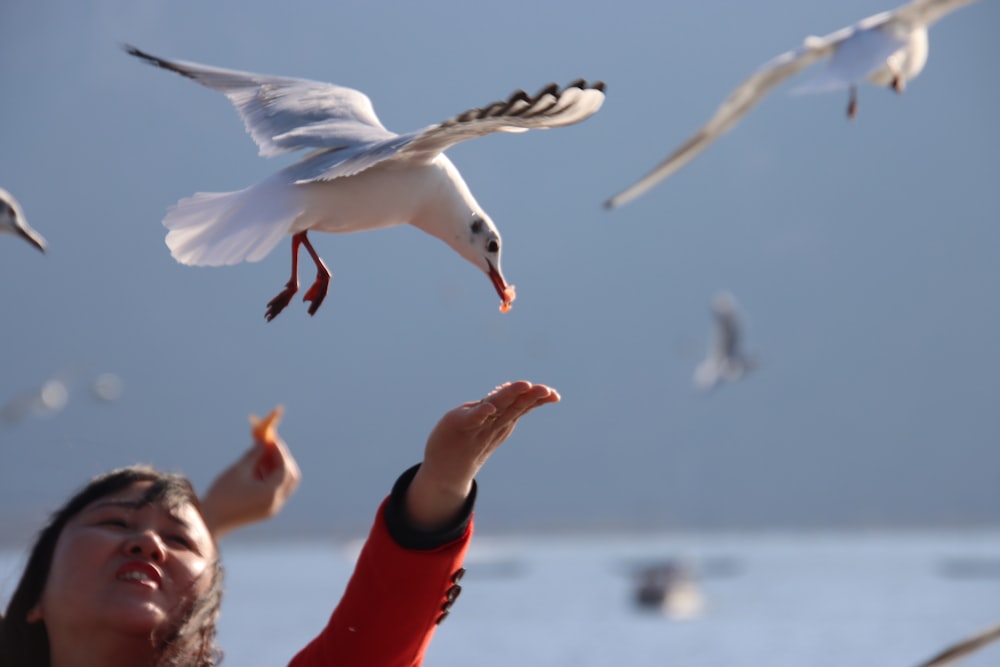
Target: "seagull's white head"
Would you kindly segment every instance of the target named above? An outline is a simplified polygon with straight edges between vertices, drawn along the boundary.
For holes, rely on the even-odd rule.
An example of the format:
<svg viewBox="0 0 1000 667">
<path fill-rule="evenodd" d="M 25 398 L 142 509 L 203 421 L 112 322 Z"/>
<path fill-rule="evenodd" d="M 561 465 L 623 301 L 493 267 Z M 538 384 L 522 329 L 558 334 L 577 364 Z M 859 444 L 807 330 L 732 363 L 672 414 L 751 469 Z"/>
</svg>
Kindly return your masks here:
<svg viewBox="0 0 1000 667">
<path fill-rule="evenodd" d="M 47 245 L 45 239 L 37 232 L 28 225 L 18 203 L 7 191 L 0 188 L 0 232 L 12 233 L 25 239 L 39 250 L 44 253 Z"/>
<path fill-rule="evenodd" d="M 488 277 L 501 300 L 500 312 L 508 312 L 516 296 L 514 286 L 507 283 L 502 273 L 501 262 L 502 241 L 500 233 L 491 219 L 474 198 L 455 166 L 442 154 L 436 159 L 446 176 L 443 186 L 446 192 L 432 200 L 433 204 L 425 207 L 411 223 L 426 232 L 441 239 L 468 261 L 482 270 Z"/>
<path fill-rule="evenodd" d="M 468 240 L 464 251 L 459 251 L 467 259 L 481 268 L 487 275 L 501 300 L 500 312 L 507 312 L 516 296 L 514 286 L 507 284 L 503 276 L 501 268 L 501 251 L 502 243 L 500 235 L 493 222 L 485 213 L 480 211 L 472 216 L 468 224 Z"/>
</svg>

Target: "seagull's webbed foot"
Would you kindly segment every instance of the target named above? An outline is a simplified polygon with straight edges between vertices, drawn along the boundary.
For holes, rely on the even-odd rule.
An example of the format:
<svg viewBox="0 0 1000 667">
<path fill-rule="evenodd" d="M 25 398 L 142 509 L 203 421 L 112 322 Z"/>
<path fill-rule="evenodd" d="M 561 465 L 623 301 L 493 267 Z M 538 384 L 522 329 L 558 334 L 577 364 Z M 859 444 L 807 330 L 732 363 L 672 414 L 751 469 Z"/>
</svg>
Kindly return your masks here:
<svg viewBox="0 0 1000 667">
<path fill-rule="evenodd" d="M 307 312 L 311 315 L 314 315 L 324 300 L 327 294 L 331 274 L 328 272 L 318 272 L 315 281 L 303 297 L 303 302 L 312 302 Z"/>
<path fill-rule="evenodd" d="M 316 279 L 304 296 L 303 301 L 312 302 L 308 310 L 310 315 L 314 315 L 327 295 L 329 282 L 332 275 L 312 246 L 307 236 L 307 232 L 300 232 L 293 235 L 292 240 L 292 271 L 290 279 L 286 284 L 285 289 L 268 303 L 265 317 L 267 321 L 271 321 L 289 304 L 292 297 L 297 293 L 299 285 L 297 276 L 298 260 L 298 249 L 300 245 L 304 245 L 314 262 L 317 270 L 317 275 Z"/>
<path fill-rule="evenodd" d="M 304 231 L 295 237 L 303 244 L 313 260 L 317 270 L 316 280 L 304 296 L 303 301 L 309 301 L 311 304 L 308 310 L 310 315 L 314 315 L 327 295 L 330 279 L 332 274 L 312 246 Z"/>
<path fill-rule="evenodd" d="M 857 87 L 851 84 L 849 96 L 849 101 L 847 109 L 847 115 L 850 120 L 854 120 L 857 114 L 858 103 L 857 94 Z"/>
<path fill-rule="evenodd" d="M 265 317 L 267 321 L 271 321 L 290 303 L 291 299 L 298 290 L 298 280 L 293 278 L 286 285 L 284 290 L 268 302 Z"/>
<path fill-rule="evenodd" d="M 891 83 L 891 87 L 896 93 L 900 94 L 904 92 L 905 88 L 905 82 L 902 76 L 896 74 L 893 78 Z"/>
</svg>

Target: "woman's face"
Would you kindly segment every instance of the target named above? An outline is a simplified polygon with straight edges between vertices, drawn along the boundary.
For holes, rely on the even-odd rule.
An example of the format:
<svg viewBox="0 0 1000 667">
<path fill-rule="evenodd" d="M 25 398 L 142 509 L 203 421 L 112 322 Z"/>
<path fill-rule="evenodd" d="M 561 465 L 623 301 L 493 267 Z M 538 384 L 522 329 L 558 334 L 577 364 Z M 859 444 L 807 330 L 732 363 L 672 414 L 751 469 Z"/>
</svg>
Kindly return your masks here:
<svg viewBox="0 0 1000 667">
<path fill-rule="evenodd" d="M 92 637 L 97 633 L 151 636 L 156 630 L 169 628 L 191 605 L 191 601 L 209 589 L 217 556 L 215 544 L 201 516 L 193 506 L 185 503 L 171 510 L 159 503 L 142 504 L 143 493 L 152 482 L 139 482 L 124 490 L 94 501 L 67 523 L 58 539 L 41 601 L 28 619 L 44 621 L 51 641 L 71 640 L 80 633 Z"/>
</svg>

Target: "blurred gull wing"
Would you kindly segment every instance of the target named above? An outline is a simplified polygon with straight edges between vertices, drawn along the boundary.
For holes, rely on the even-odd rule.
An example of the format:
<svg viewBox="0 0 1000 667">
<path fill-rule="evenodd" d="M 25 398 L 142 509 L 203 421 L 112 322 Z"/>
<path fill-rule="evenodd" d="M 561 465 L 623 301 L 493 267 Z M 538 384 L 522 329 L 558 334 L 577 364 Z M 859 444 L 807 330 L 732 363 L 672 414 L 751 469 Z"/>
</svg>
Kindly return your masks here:
<svg viewBox="0 0 1000 667">
<path fill-rule="evenodd" d="M 319 149 L 339 148 L 385 139 L 396 135 L 384 128 L 375 113 L 369 97 L 359 91 L 346 87 L 303 79 L 273 76 L 212 67 L 190 62 L 168 60 L 149 54 L 129 45 L 123 45 L 126 52 L 149 63 L 182 75 L 223 94 L 234 104 L 243 119 L 247 131 L 258 145 L 262 156 L 269 157 L 304 148 Z"/>
<path fill-rule="evenodd" d="M 22 237 L 39 250 L 44 253 L 47 247 L 47 242 L 41 234 L 28 225 L 23 212 L 17 200 L 5 189 L 0 188 L 0 232 L 9 233 Z"/>
<path fill-rule="evenodd" d="M 802 47 L 782 54 L 768 62 L 736 88 L 717 110 L 707 123 L 658 165 L 638 181 L 605 202 L 605 208 L 615 208 L 633 200 L 681 168 L 719 137 L 730 129 L 769 92 L 778 85 L 820 59 L 830 56 L 841 42 L 846 39 L 854 32 L 854 27 L 840 30 L 825 37 L 808 37 Z"/>
<path fill-rule="evenodd" d="M 915 0 L 892 11 L 893 19 L 913 26 L 920 25 L 928 28 L 948 14 L 960 8 L 979 0 Z"/>
<path fill-rule="evenodd" d="M 942 667 L 949 665 L 995 641 L 1000 639 L 1000 623 L 986 629 L 947 648 L 927 661 L 922 663 L 917 667 Z"/>
<path fill-rule="evenodd" d="M 402 135 L 394 135 L 378 142 L 315 154 L 295 168 L 296 183 L 325 180 L 353 175 L 384 160 L 392 159 L 402 161 L 429 162 L 451 146 L 460 142 L 498 132 L 518 133 L 534 129 L 545 129 L 575 124 L 591 116 L 599 110 L 605 98 L 603 81 L 589 84 L 582 78 L 561 89 L 554 82 L 532 96 L 519 89 L 507 99 L 466 111 L 442 123 Z"/>
</svg>

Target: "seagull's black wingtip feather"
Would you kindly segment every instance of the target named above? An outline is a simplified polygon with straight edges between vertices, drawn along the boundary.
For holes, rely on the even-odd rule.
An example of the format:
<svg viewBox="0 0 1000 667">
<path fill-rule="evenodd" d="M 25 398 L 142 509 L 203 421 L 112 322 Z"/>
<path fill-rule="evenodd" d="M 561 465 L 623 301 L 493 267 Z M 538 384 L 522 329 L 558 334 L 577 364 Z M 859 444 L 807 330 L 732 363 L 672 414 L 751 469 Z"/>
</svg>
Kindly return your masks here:
<svg viewBox="0 0 1000 667">
<path fill-rule="evenodd" d="M 141 59 L 150 64 L 176 73 L 191 79 L 196 79 L 191 73 L 173 62 L 158 57 L 141 50 L 136 47 L 126 43 L 122 43 L 122 48 L 129 54 Z"/>
<path fill-rule="evenodd" d="M 155 58 L 132 45 L 123 41 L 120 45 L 123 50 L 130 55 L 141 58 L 146 60 L 155 61 Z"/>
</svg>

